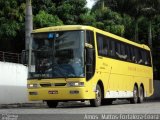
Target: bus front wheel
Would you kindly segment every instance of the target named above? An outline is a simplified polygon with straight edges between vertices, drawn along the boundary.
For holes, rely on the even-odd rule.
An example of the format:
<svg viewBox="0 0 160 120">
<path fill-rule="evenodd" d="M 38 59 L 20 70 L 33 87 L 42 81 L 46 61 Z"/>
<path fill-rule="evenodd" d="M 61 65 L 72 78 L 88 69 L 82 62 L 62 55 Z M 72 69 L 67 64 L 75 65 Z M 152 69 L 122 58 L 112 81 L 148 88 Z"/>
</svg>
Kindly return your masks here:
<svg viewBox="0 0 160 120">
<path fill-rule="evenodd" d="M 102 95 L 101 89 L 99 85 L 97 83 L 96 90 L 96 98 L 95 99 L 91 99 L 90 102 L 91 106 L 96 107 L 100 106 L 101 105 Z"/>
<path fill-rule="evenodd" d="M 58 104 L 58 102 L 56 101 L 45 101 L 47 102 L 47 106 L 50 108 L 56 108 Z"/>
</svg>

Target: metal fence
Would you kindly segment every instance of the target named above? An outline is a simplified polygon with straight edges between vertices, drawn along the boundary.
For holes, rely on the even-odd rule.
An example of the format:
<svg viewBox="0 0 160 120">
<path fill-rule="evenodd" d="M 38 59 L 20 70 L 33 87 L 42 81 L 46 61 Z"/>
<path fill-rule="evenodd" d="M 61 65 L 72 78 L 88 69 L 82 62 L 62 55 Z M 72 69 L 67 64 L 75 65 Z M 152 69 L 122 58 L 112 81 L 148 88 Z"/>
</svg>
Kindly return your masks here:
<svg viewBox="0 0 160 120">
<path fill-rule="evenodd" d="M 21 54 L 15 53 L 4 52 L 0 51 L 0 61 L 7 62 L 17 63 L 21 63 Z"/>
</svg>

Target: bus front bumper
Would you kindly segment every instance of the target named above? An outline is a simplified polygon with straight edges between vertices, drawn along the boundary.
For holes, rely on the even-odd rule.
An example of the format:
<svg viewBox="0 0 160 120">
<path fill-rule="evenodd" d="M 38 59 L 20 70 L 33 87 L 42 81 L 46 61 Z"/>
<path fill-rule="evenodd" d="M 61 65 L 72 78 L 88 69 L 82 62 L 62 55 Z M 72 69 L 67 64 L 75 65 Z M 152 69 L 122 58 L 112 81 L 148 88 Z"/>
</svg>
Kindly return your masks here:
<svg viewBox="0 0 160 120">
<path fill-rule="evenodd" d="M 28 89 L 28 97 L 30 101 L 47 100 L 55 100 L 59 101 L 72 100 L 81 100 L 94 99 L 95 97 L 95 92 L 85 88 L 86 87 L 71 87 L 67 88 L 42 88 L 32 89 Z"/>
</svg>

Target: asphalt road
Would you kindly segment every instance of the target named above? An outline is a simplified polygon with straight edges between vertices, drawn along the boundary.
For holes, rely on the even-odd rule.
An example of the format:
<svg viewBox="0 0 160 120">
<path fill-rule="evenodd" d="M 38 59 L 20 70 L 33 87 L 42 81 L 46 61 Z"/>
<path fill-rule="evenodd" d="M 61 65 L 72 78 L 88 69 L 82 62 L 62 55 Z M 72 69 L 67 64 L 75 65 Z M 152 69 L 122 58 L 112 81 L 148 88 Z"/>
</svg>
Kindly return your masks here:
<svg viewBox="0 0 160 120">
<path fill-rule="evenodd" d="M 117 101 L 112 105 L 108 105 L 97 107 L 90 107 L 88 102 L 80 103 L 82 102 L 72 102 L 60 103 L 58 107 L 53 109 L 54 108 L 48 108 L 45 103 L 43 104 L 26 104 L 21 106 L 17 105 L 10 105 L 6 106 L 1 105 L 0 110 L 0 120 L 7 120 L 7 119 L 8 118 L 13 118 L 8 120 L 91 120 L 99 119 L 103 120 L 112 119 L 132 119 L 130 118 L 137 119 L 160 119 L 160 100 L 158 101 L 147 101 L 141 104 L 130 104 L 126 101 L 124 100 L 122 101 Z"/>
</svg>

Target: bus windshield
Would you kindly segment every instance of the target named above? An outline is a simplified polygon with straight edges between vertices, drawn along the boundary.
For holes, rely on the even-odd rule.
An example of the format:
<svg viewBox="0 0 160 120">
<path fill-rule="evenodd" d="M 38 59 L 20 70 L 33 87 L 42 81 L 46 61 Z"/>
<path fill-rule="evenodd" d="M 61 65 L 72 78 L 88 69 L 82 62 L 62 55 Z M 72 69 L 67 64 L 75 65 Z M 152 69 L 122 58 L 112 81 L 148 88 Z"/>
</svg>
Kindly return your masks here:
<svg viewBox="0 0 160 120">
<path fill-rule="evenodd" d="M 57 78 L 76 77 L 84 77 L 84 31 L 58 31 L 58 32 L 38 33 L 36 33 L 32 34 L 32 41 L 31 58 L 31 62 L 29 66 L 29 79 L 33 79 L 35 78 L 39 79 L 52 78 Z"/>
</svg>

